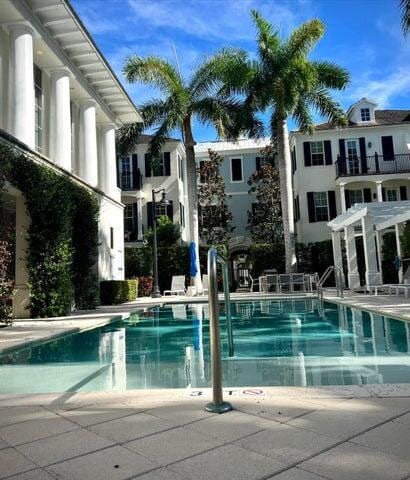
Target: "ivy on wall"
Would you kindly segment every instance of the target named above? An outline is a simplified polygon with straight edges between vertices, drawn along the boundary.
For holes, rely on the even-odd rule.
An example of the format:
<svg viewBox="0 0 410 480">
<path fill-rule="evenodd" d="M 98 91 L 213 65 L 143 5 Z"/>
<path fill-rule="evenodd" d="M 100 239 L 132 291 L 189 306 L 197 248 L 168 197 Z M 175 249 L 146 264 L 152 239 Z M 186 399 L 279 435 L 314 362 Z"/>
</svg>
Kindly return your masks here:
<svg viewBox="0 0 410 480">
<path fill-rule="evenodd" d="M 28 247 L 27 252 L 27 265 L 30 293 L 30 309 L 32 317 L 49 317 L 67 315 L 73 307 L 85 309 L 96 307 L 98 297 L 97 276 L 95 271 L 98 246 L 98 202 L 92 193 L 46 166 L 35 163 L 25 155 L 8 147 L 0 146 L 0 169 L 12 185 L 22 192 L 25 198 L 27 211 L 30 217 L 30 223 L 27 234 Z"/>
</svg>

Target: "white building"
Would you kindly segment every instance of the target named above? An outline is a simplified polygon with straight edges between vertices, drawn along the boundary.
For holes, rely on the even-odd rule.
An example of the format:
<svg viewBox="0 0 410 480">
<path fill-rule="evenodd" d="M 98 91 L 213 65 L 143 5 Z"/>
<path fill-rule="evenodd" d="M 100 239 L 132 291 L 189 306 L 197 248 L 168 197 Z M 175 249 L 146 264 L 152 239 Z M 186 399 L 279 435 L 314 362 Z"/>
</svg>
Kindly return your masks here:
<svg viewBox="0 0 410 480">
<path fill-rule="evenodd" d="M 375 103 L 367 99 L 362 99 L 350 107 L 347 112 L 350 124 L 345 128 L 336 128 L 328 123 L 317 125 L 314 134 L 310 136 L 301 132 L 291 132 L 290 143 L 293 165 L 293 177 L 297 241 L 305 243 L 330 239 L 331 231 L 327 224 L 332 219 L 356 203 L 370 202 L 401 201 L 408 200 L 410 193 L 410 110 L 377 110 Z"/>
<path fill-rule="evenodd" d="M 140 245 L 144 238 L 144 233 L 147 228 L 152 227 L 152 190 L 157 192 L 163 189 L 169 202 L 167 208 L 156 203 L 156 217 L 167 215 L 174 223 L 178 223 L 181 228 L 181 237 L 184 242 L 189 242 L 188 213 L 189 204 L 187 193 L 185 150 L 181 140 L 169 138 L 162 150 L 161 158 L 156 162 L 151 162 L 147 153 L 149 141 L 153 138 L 148 135 L 140 135 L 136 150 L 132 155 L 123 156 L 118 159 L 119 186 L 122 192 L 121 197 L 125 205 L 124 214 L 125 247 L 132 247 Z M 160 200 L 160 194 L 156 194 L 156 201 Z"/>
<path fill-rule="evenodd" d="M 123 279 L 123 208 L 120 191 L 116 184 L 115 149 L 115 128 L 124 123 L 141 121 L 139 114 L 113 72 L 67 0 L 1 0 L 0 23 L 0 140 L 23 150 L 36 161 L 48 166 L 60 174 L 85 187 L 95 194 L 100 204 L 98 269 L 100 279 Z M 28 296 L 24 235 L 20 235 L 16 247 L 16 282 L 17 292 L 14 311 L 17 316 L 28 316 L 26 308 Z M 15 203 L 17 233 L 24 233 L 29 221 L 25 209 L 24 199 L 18 191 L 11 190 Z"/>
<path fill-rule="evenodd" d="M 255 201 L 254 195 L 249 194 L 250 187 L 247 183 L 252 174 L 260 168 L 262 160 L 262 156 L 261 151 L 270 143 L 269 139 L 254 140 L 250 139 L 240 139 L 235 142 L 219 141 L 198 143 L 195 147 L 196 158 L 198 169 L 203 162 L 209 160 L 208 148 L 213 150 L 223 157 L 223 162 L 220 168 L 220 173 L 224 179 L 228 206 L 233 215 L 231 225 L 234 229 L 229 242 L 229 248 L 231 253 L 245 251 L 252 242 L 250 234 L 247 229 L 248 215 L 248 211 L 252 211 L 252 205 Z"/>
</svg>

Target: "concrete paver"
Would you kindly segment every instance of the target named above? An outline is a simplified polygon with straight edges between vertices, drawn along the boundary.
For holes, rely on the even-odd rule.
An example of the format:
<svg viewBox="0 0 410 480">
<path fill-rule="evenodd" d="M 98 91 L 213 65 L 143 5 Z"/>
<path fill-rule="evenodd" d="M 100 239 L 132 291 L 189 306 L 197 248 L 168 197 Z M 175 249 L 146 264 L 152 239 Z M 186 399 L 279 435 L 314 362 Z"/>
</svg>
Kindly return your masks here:
<svg viewBox="0 0 410 480">
<path fill-rule="evenodd" d="M 36 465 L 13 448 L 9 448 L 0 450 L 0 478 L 4 478 L 13 475 L 26 471 L 30 470 L 36 467 Z"/>
</svg>

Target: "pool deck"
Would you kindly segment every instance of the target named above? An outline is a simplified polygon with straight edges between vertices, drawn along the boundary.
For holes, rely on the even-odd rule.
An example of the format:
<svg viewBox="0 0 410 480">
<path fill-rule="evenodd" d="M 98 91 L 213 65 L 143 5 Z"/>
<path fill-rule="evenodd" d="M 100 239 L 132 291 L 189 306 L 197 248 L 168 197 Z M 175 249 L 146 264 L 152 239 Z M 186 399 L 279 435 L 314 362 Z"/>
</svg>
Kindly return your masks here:
<svg viewBox="0 0 410 480">
<path fill-rule="evenodd" d="M 224 398 L 232 403 L 234 410 L 222 415 L 205 413 L 204 406 L 210 399 L 210 389 L 194 389 L 65 393 L 30 395 L 0 395 L 0 479 L 29 480 L 190 480 L 410 480 L 410 384 L 328 387 L 255 387 L 226 389 Z M 80 312 L 67 318 L 16 321 L 12 328 L 0 329 L 0 348 L 7 349 L 108 323 L 136 311 L 158 304 L 158 300 L 140 299 L 135 302 L 114 307 L 104 307 L 92 312 Z M 394 297 L 359 295 L 346 295 L 344 299 L 337 299 L 331 291 L 326 294 L 325 299 L 399 318 L 410 319 L 410 300 Z M 256 294 L 251 298 L 266 299 L 279 297 Z M 241 294 L 232 298 L 246 300 L 250 296 Z M 183 298 L 190 304 L 199 298 Z M 165 299 L 172 303 L 183 299 Z"/>
</svg>

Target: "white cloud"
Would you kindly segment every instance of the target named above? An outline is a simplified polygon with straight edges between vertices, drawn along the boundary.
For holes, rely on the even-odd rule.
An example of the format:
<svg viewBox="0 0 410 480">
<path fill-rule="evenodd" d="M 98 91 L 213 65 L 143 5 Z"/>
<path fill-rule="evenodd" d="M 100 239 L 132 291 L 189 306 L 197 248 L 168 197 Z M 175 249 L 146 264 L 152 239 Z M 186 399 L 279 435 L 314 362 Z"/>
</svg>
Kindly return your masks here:
<svg viewBox="0 0 410 480">
<path fill-rule="evenodd" d="M 400 96 L 409 95 L 410 93 L 410 66 L 401 66 L 391 73 L 386 75 L 381 79 L 374 80 L 370 77 L 374 76 L 374 72 L 368 73 L 354 83 L 347 93 L 346 96 L 352 100 L 355 101 L 363 97 L 369 98 L 377 102 L 379 108 L 385 108 L 390 106 L 393 99 Z"/>
</svg>

